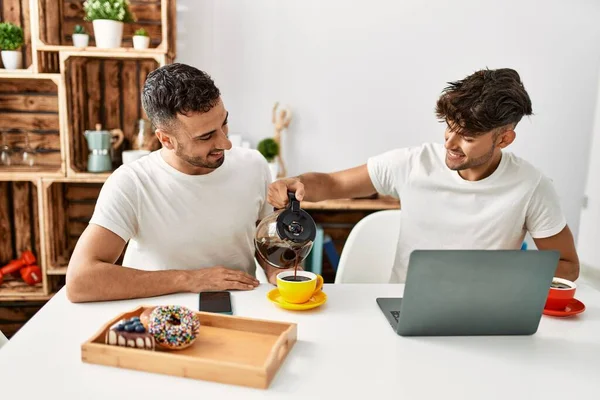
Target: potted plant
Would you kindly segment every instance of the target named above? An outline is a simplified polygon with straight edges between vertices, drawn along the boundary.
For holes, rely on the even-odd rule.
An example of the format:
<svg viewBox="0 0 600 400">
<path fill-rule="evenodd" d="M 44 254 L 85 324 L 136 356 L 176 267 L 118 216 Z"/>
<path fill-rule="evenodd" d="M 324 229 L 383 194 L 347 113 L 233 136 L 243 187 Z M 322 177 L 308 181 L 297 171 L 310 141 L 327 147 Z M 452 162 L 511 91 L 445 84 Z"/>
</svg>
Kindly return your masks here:
<svg viewBox="0 0 600 400">
<path fill-rule="evenodd" d="M 5 69 L 18 69 L 22 68 L 22 52 L 19 50 L 24 42 L 24 37 L 22 28 L 13 24 L 8 22 L 0 23 L 0 42 L 1 58 Z"/>
<path fill-rule="evenodd" d="M 149 48 L 150 40 L 149 34 L 147 32 L 144 28 L 139 28 L 141 29 L 136 30 L 133 37 L 133 47 L 136 49 L 145 49 Z"/>
<path fill-rule="evenodd" d="M 74 32 L 72 36 L 73 44 L 74 47 L 80 48 L 84 48 L 88 46 L 89 40 L 89 35 L 85 32 L 85 28 L 84 27 L 80 25 L 76 25 L 74 29 Z"/>
<path fill-rule="evenodd" d="M 257 149 L 265 158 L 268 162 L 272 177 L 272 181 L 276 180 L 278 173 L 278 164 L 276 161 L 276 159 L 279 154 L 279 146 L 276 141 L 272 138 L 266 138 L 258 143 Z"/>
<path fill-rule="evenodd" d="M 121 47 L 124 23 L 134 22 L 135 19 L 129 8 L 129 4 L 128 0 L 86 0 L 83 5 L 85 13 L 84 21 L 92 21 L 96 46 L 100 48 L 114 48 Z"/>
</svg>

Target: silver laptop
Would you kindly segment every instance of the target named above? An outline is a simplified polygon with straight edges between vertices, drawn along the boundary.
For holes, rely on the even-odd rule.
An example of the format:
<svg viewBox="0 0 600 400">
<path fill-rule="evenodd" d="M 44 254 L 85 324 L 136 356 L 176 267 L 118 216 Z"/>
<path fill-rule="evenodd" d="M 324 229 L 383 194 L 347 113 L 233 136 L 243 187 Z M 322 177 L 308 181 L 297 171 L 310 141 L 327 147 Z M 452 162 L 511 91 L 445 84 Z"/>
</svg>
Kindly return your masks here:
<svg viewBox="0 0 600 400">
<path fill-rule="evenodd" d="M 401 336 L 461 336 L 484 335 L 531 335 L 537 331 L 549 289 L 559 261 L 559 252 L 550 250 L 416 250 L 411 253 L 403 298 L 377 298 L 377 302 L 395 331 Z"/>
</svg>

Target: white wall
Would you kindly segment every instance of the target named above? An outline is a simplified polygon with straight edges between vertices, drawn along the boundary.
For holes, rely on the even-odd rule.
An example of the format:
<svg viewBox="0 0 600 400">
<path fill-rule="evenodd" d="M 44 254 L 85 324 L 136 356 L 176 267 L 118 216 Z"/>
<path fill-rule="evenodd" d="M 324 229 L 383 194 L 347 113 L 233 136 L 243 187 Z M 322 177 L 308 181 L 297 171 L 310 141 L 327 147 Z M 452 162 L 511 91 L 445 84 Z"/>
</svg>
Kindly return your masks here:
<svg viewBox="0 0 600 400">
<path fill-rule="evenodd" d="M 589 168 L 584 192 L 587 197 L 587 206 L 582 209 L 579 234 L 578 239 L 578 253 L 582 267 L 582 275 L 594 282 L 600 286 L 600 81 L 598 87 L 598 99 L 596 105 L 595 120 L 590 148 L 590 157 Z"/>
<path fill-rule="evenodd" d="M 466 0 L 392 1 L 378 0 L 178 0 L 178 61 L 192 64 L 210 73 L 222 90 L 225 103 L 230 112 L 231 131 L 245 134 L 253 143 L 272 134 L 270 116 L 272 104 L 278 100 L 293 107 L 295 118 L 285 137 L 284 154 L 290 175 L 310 170 L 332 171 L 364 163 L 368 157 L 395 147 L 417 145 L 424 141 L 442 141 L 444 127 L 435 120 L 433 112 L 436 99 L 448 80 L 460 79 L 480 68 L 512 67 L 519 71 L 532 99 L 535 116 L 519 125 L 517 142 L 510 149 L 533 162 L 554 180 L 570 224 L 576 235 L 586 174 L 600 62 L 600 2 L 593 0 L 512 0 L 496 1 Z"/>
</svg>

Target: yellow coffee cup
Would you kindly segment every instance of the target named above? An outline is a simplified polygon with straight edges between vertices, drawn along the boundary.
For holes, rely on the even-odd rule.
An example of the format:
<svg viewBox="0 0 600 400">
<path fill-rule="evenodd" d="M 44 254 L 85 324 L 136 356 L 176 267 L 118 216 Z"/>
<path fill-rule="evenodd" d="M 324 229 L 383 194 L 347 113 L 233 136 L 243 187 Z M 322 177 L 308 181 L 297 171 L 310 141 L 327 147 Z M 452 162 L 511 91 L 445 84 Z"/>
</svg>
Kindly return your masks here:
<svg viewBox="0 0 600 400">
<path fill-rule="evenodd" d="M 322 276 L 306 271 L 297 271 L 296 277 L 293 271 L 286 271 L 278 274 L 277 277 L 277 286 L 280 294 L 287 303 L 299 304 L 308 302 L 313 295 L 321 291 L 324 282 Z"/>
</svg>

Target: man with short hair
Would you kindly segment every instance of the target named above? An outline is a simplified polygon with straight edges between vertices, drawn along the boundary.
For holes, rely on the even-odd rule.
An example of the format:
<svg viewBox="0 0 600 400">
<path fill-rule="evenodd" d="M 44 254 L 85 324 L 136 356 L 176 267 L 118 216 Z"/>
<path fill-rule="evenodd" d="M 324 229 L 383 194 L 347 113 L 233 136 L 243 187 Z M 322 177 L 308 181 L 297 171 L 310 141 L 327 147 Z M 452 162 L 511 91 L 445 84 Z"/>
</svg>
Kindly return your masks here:
<svg viewBox="0 0 600 400">
<path fill-rule="evenodd" d="M 89 225 L 78 241 L 68 267 L 66 288 L 68 298 L 74 302 L 108 300 L 147 297 L 172 293 L 223 290 L 247 290 L 256 288 L 254 236 L 257 222 L 273 210 L 265 200 L 271 177 L 269 167 L 263 156 L 255 150 L 233 147 L 228 138 L 228 112 L 212 79 L 204 72 L 185 64 L 170 64 L 148 74 L 142 93 L 142 104 L 153 125 L 162 148 L 132 163 L 121 166 L 111 174 L 103 186 Z M 269 281 L 274 282 L 277 269 L 263 265 Z M 122 266 L 114 265 L 128 242 Z"/>
<path fill-rule="evenodd" d="M 531 235 L 538 249 L 551 249 L 560 251 L 560 261 L 555 275 L 575 281 L 579 274 L 579 263 L 572 235 L 561 210 L 560 203 L 551 181 L 531 164 L 510 152 L 504 151 L 516 138 L 515 128 L 522 118 L 532 114 L 531 100 L 516 71 L 507 68 L 495 70 L 480 70 L 462 80 L 450 83 L 437 101 L 436 116 L 446 124 L 445 144 L 429 143 L 417 147 L 396 149 L 371 158 L 364 165 L 330 174 L 310 173 L 277 181 L 269 187 L 268 201 L 276 207 L 284 207 L 287 202 L 287 190 L 295 191 L 297 198 L 309 201 L 367 196 L 376 193 L 393 196 L 401 200 L 401 223 L 395 263 L 390 282 L 405 282 L 410 253 L 416 249 L 520 249 L 527 231 Z"/>
</svg>

